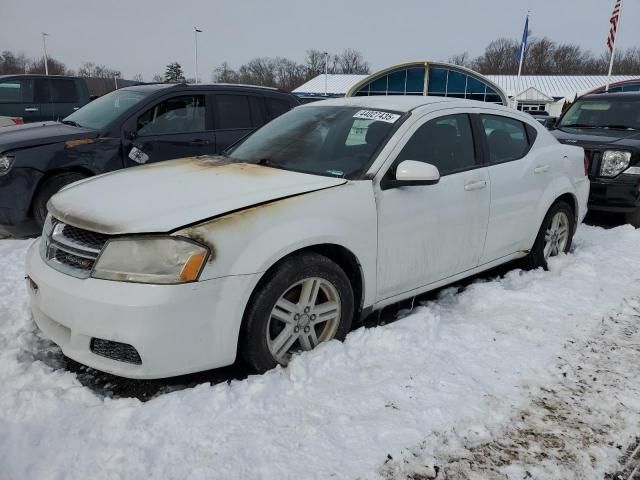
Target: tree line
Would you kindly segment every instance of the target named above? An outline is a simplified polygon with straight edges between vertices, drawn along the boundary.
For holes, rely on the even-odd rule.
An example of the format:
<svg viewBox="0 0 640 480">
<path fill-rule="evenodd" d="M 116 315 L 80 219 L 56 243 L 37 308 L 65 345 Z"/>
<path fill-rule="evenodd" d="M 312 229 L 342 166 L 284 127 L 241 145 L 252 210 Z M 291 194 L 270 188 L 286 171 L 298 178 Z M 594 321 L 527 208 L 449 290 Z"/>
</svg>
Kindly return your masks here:
<svg viewBox="0 0 640 480">
<path fill-rule="evenodd" d="M 214 69 L 212 77 L 213 82 L 241 83 L 275 87 L 289 91 L 326 71 L 331 74 L 369 74 L 370 64 L 358 50 L 349 48 L 340 53 L 326 53 L 317 49 L 307 50 L 304 60 L 300 62 L 279 56 L 254 58 L 235 70 L 226 61 Z M 523 74 L 538 75 L 562 75 L 607 74 L 609 60 L 608 52 L 595 54 L 575 44 L 557 42 L 546 37 L 530 39 L 524 54 Z M 518 69 L 519 39 L 499 38 L 489 43 L 481 55 L 473 57 L 466 52 L 450 56 L 448 62 L 470 68 L 484 74 L 516 74 Z M 108 79 L 122 76 L 119 70 L 92 62 L 85 62 L 75 71 L 53 57 L 48 57 L 48 72 L 53 75 L 77 75 L 82 77 Z M 44 74 L 44 58 L 29 58 L 22 54 L 16 54 L 10 51 L 3 51 L 0 55 L 0 75 L 22 73 Z M 632 47 L 617 51 L 613 74 L 640 75 L 640 47 Z M 182 68 L 177 61 L 167 65 L 164 75 L 156 74 L 152 77 L 152 82 L 195 82 L 194 78 L 185 78 Z M 142 82 L 144 77 L 137 73 L 131 80 Z"/>
<path fill-rule="evenodd" d="M 112 79 L 115 77 L 121 77 L 121 71 L 104 65 L 88 61 L 82 62 L 80 67 L 76 70 L 70 69 L 62 62 L 53 57 L 49 56 L 47 60 L 48 71 L 50 75 L 66 75 L 93 78 Z M 30 58 L 22 53 L 16 54 L 10 51 L 6 50 L 0 53 L 0 75 L 11 74 L 45 74 L 44 57 Z M 142 74 L 137 74 L 132 80 L 142 79 Z"/>
<path fill-rule="evenodd" d="M 610 57 L 608 51 L 597 55 L 575 44 L 559 43 L 545 37 L 530 40 L 524 53 L 523 74 L 536 75 L 568 75 L 607 74 Z M 500 38 L 489 43 L 483 54 L 473 58 L 466 52 L 454 55 L 448 59 L 449 63 L 464 66 L 484 74 L 504 74 L 511 75 L 516 74 L 518 70 L 520 42 L 516 39 Z M 632 47 L 616 51 L 613 71 L 613 75 L 640 75 L 640 48 Z"/>
<path fill-rule="evenodd" d="M 327 73 L 336 74 L 369 74 L 370 66 L 360 51 L 349 48 L 340 53 L 326 53 L 316 49 L 311 49 L 306 52 L 305 60 L 300 63 L 293 60 L 281 57 L 267 57 L 255 58 L 242 65 L 236 70 L 230 67 L 228 63 L 224 62 L 214 70 L 212 78 L 214 82 L 251 84 L 274 87 L 290 91 L 325 71 L 325 59 Z"/>
</svg>

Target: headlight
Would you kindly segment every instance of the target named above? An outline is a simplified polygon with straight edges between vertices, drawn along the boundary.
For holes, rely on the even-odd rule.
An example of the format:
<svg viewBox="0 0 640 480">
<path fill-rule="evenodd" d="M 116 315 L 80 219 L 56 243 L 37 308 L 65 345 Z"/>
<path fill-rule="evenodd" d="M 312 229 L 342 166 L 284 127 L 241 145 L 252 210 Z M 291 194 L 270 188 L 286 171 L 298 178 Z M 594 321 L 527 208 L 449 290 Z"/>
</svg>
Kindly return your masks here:
<svg viewBox="0 0 640 480">
<path fill-rule="evenodd" d="M 209 254 L 208 248 L 188 239 L 177 237 L 165 236 L 167 237 L 148 237 L 113 239 L 107 243 L 97 261 L 91 276 L 100 279 L 133 282 L 160 284 L 173 284 L 190 282 L 197 280 Z"/>
<path fill-rule="evenodd" d="M 6 175 L 11 169 L 13 165 L 15 158 L 14 156 L 5 155 L 1 155 L 3 156 L 0 156 L 0 176 Z"/>
<path fill-rule="evenodd" d="M 631 153 L 626 151 L 618 151 L 606 150 L 603 154 L 600 171 L 601 176 L 608 177 L 615 177 L 628 167 L 631 159 Z"/>
</svg>

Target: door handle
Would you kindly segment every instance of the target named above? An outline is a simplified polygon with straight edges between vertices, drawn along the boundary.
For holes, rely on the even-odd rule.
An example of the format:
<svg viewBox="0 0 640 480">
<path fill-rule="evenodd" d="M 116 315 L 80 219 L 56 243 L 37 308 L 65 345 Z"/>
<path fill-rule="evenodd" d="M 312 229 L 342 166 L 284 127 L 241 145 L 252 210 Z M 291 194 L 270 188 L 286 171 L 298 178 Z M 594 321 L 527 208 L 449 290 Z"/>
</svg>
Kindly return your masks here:
<svg viewBox="0 0 640 480">
<path fill-rule="evenodd" d="M 549 165 L 540 165 L 534 168 L 534 173 L 537 174 L 543 173 L 548 171 L 549 169 Z"/>
<path fill-rule="evenodd" d="M 467 183 L 464 187 L 465 191 L 470 191 L 477 190 L 485 188 L 487 184 L 487 180 L 484 180 L 480 181 L 475 181 Z"/>
<path fill-rule="evenodd" d="M 27 112 L 35 112 L 39 111 L 39 109 L 35 107 L 28 107 L 24 109 L 26 113 Z"/>
<path fill-rule="evenodd" d="M 207 140 L 206 140 L 197 139 L 190 142 L 190 145 L 208 145 L 210 142 Z"/>
</svg>

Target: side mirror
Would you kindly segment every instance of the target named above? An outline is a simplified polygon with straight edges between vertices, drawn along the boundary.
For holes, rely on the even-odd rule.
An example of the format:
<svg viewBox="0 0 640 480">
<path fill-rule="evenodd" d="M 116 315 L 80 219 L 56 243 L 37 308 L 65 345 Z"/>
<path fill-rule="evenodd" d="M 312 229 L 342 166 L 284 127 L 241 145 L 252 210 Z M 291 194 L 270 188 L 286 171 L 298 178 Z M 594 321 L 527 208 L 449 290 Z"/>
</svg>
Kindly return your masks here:
<svg viewBox="0 0 640 480">
<path fill-rule="evenodd" d="M 396 179 L 390 182 L 390 187 L 412 186 L 427 185 L 433 185 L 438 183 L 440 179 L 438 168 L 431 164 L 412 160 L 404 160 L 397 166 L 395 174 Z"/>
</svg>

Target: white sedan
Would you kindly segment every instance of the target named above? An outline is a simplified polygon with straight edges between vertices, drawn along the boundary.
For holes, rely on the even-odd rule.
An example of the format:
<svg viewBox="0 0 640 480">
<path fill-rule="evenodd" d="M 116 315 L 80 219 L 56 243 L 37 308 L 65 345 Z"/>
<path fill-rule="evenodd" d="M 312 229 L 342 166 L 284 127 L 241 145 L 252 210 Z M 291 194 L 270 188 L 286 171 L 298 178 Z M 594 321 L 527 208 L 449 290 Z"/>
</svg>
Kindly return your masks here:
<svg viewBox="0 0 640 480">
<path fill-rule="evenodd" d="M 288 362 L 292 355 L 333 339 L 343 339 L 355 321 L 378 309 L 524 256 L 529 267 L 546 267 L 547 258 L 569 250 L 575 229 L 585 214 L 589 187 L 581 148 L 559 144 L 536 120 L 526 114 L 491 104 L 444 98 L 388 96 L 328 100 L 299 107 L 261 128 L 222 157 L 198 157 L 147 165 L 78 182 L 53 197 L 43 235 L 32 247 L 27 258 L 27 281 L 34 318 L 39 328 L 71 358 L 97 369 L 132 378 L 166 377 L 230 365 L 239 354 L 257 372 Z"/>
</svg>

